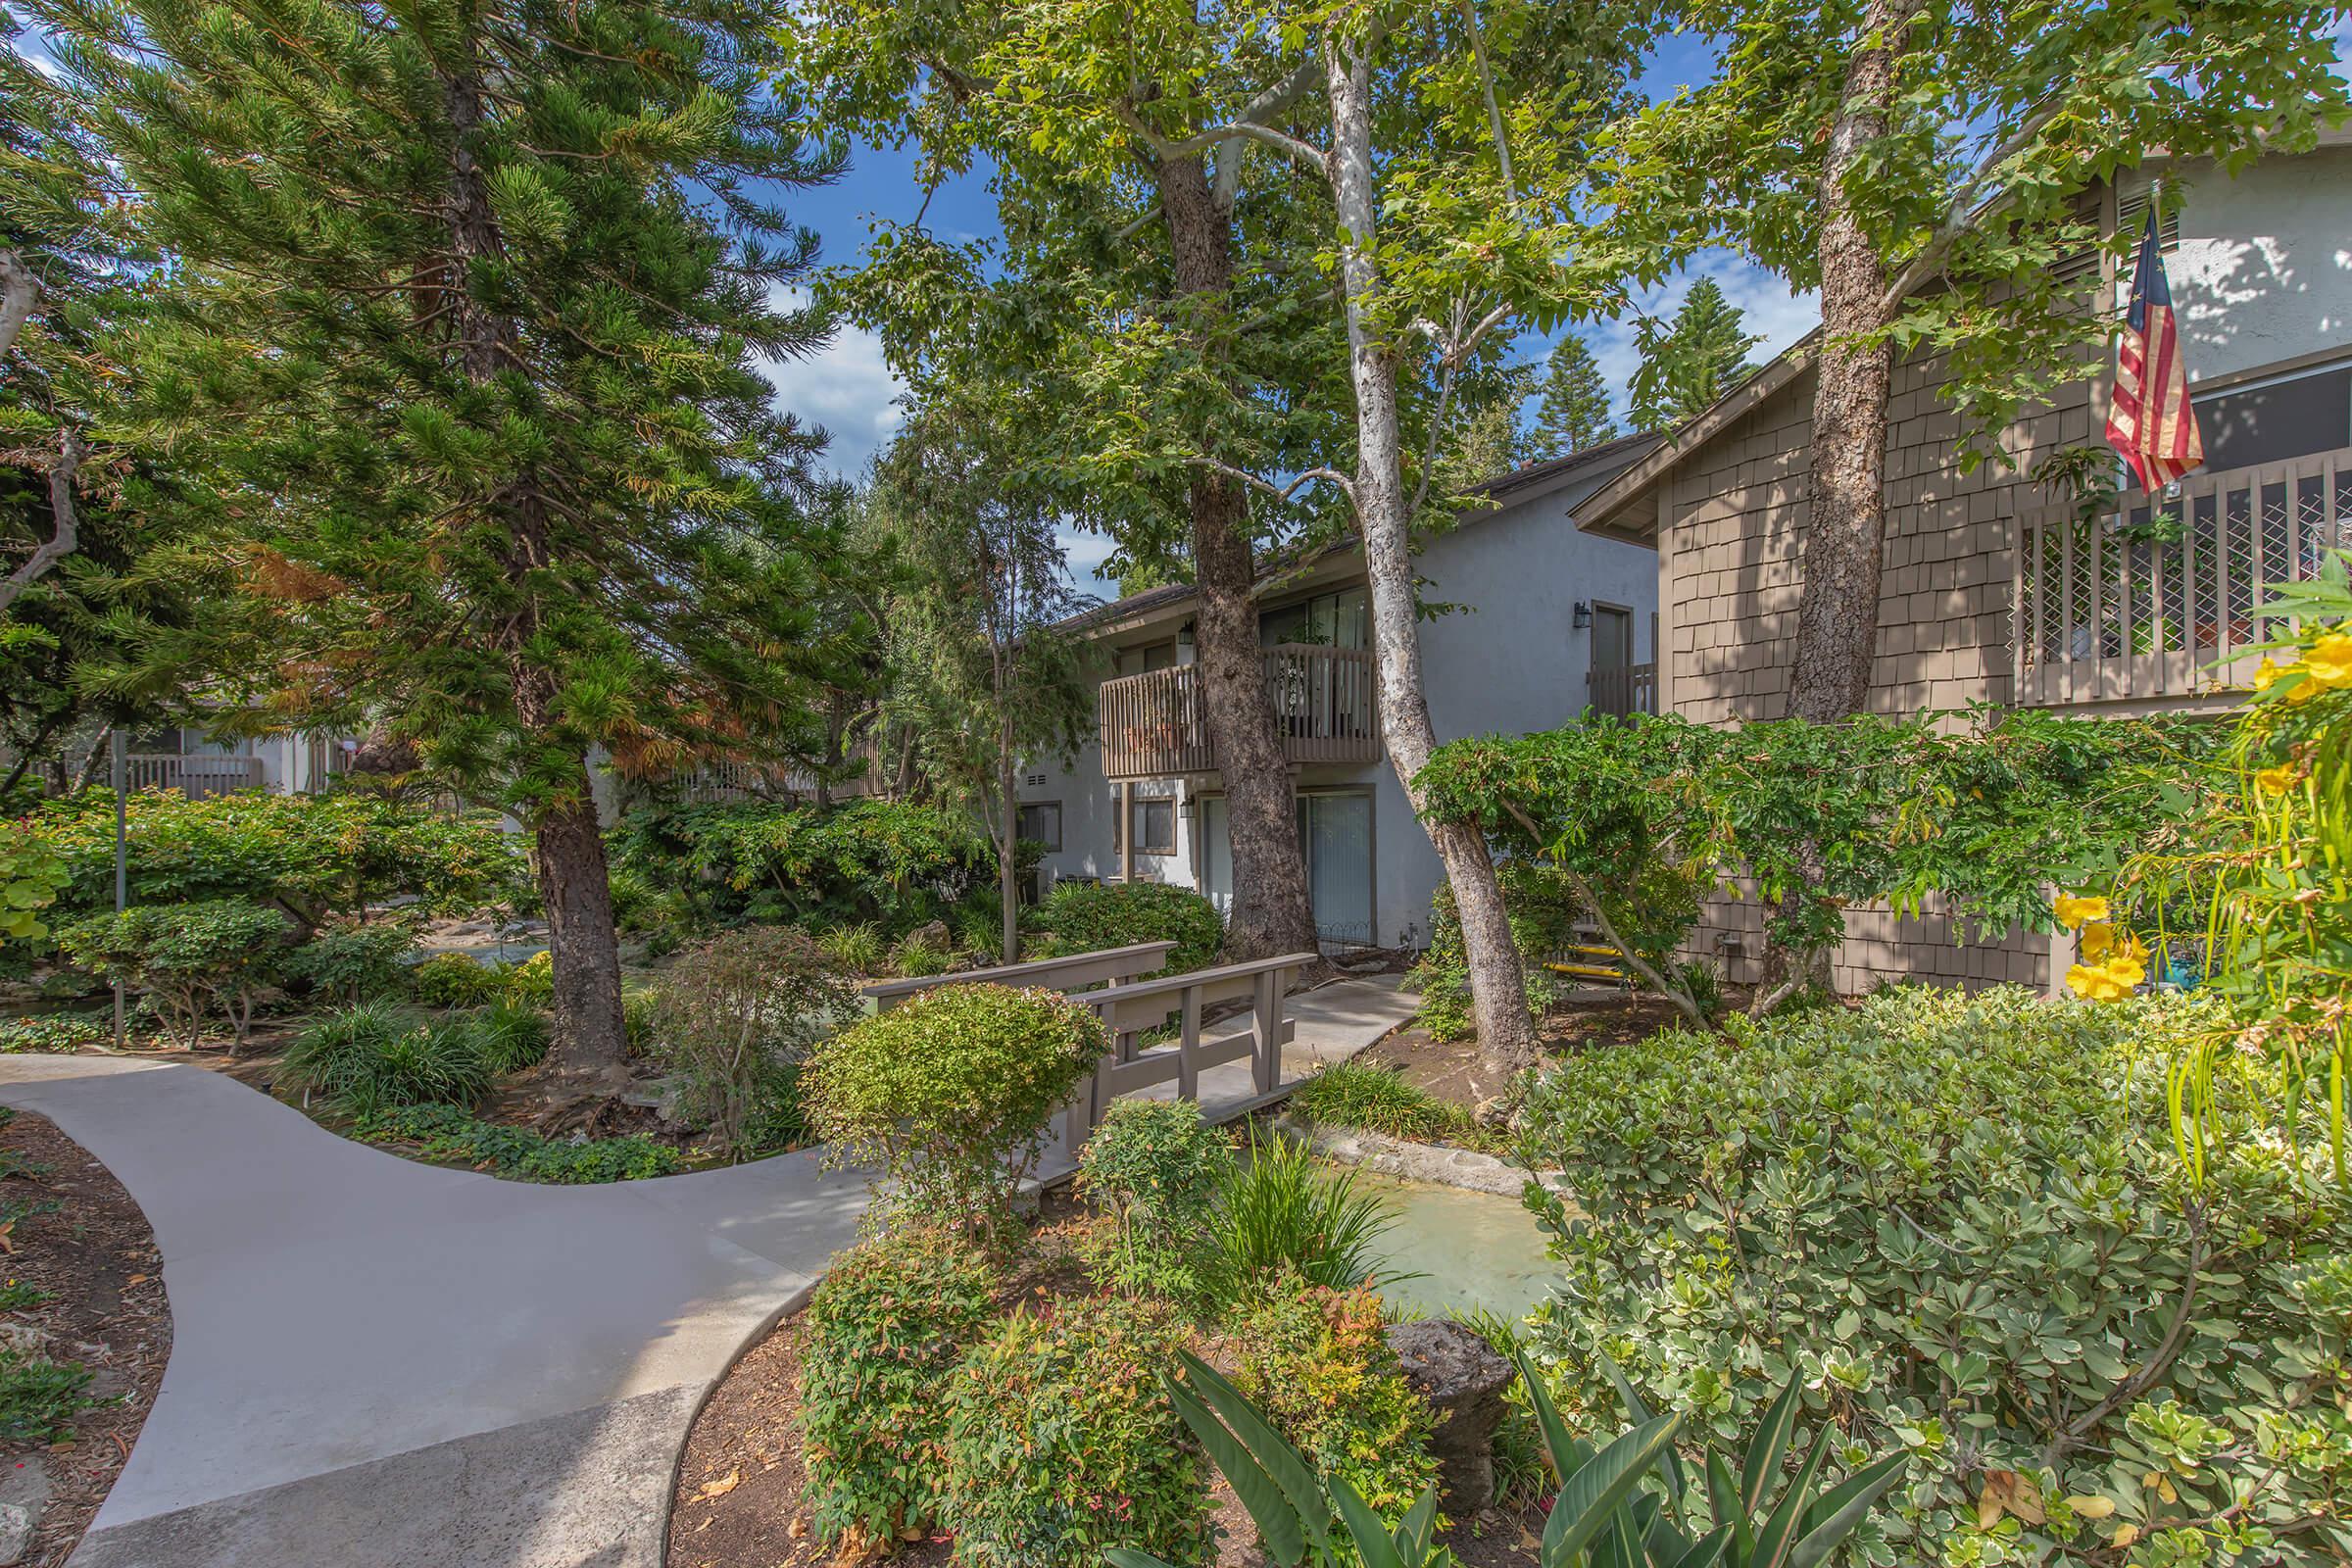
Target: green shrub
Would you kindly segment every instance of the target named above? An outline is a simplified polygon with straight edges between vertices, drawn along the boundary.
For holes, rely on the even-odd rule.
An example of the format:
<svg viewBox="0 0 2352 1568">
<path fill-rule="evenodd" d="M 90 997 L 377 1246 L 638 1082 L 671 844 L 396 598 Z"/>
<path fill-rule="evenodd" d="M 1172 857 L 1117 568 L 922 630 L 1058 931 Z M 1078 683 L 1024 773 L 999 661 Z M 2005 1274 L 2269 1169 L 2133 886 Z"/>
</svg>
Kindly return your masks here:
<svg viewBox="0 0 2352 1568">
<path fill-rule="evenodd" d="M 862 800 L 830 807 L 789 807 L 760 803 L 689 806 L 628 812 L 608 837 L 615 877 L 642 875 L 654 886 L 672 889 L 691 904 L 695 922 L 708 927 L 748 922 L 799 924 L 812 931 L 864 921 L 898 932 L 940 916 L 995 875 L 994 849 L 974 818 L 941 806 Z"/>
<path fill-rule="evenodd" d="M 862 976 L 880 974 L 888 958 L 889 945 L 878 926 L 870 922 L 858 922 L 826 930 L 816 937 L 817 944 L 833 962 L 847 973 Z"/>
<path fill-rule="evenodd" d="M 904 1530 L 937 1523 L 945 1505 L 948 1410 L 942 1388 L 953 1367 L 993 1317 L 999 1280 L 986 1255 L 958 1237 L 918 1225 L 853 1249 L 835 1258 L 808 1305 L 800 1395 L 808 1490 L 814 1533 L 823 1542 L 894 1543 Z"/>
<path fill-rule="evenodd" d="M 1281 1269 L 1266 1279 L 1234 1315 L 1229 1336 L 1239 1358 L 1231 1380 L 1326 1477 L 1344 1480 L 1393 1526 L 1437 1479 L 1437 1465 L 1430 1451 L 1431 1416 L 1428 1404 L 1412 1390 L 1387 1338 L 1383 1303 L 1370 1290 L 1335 1291 L 1307 1285 L 1294 1272 Z"/>
<path fill-rule="evenodd" d="M 514 1073 L 537 1065 L 545 1056 L 553 1040 L 550 1020 L 543 1010 L 501 998 L 456 1021 L 470 1031 L 485 1066 L 494 1074 Z"/>
<path fill-rule="evenodd" d="M 1024 912 L 1025 957 L 1043 958 L 1163 941 L 1177 943 L 1160 973 L 1175 974 L 1208 966 L 1215 958 L 1224 939 L 1224 922 L 1211 902 L 1190 889 L 1154 883 L 1088 883 L 1068 881 L 1057 884 L 1043 902 Z"/>
<path fill-rule="evenodd" d="M 427 1024 L 400 1007 L 376 1001 L 341 1010 L 311 1025 L 296 1038 L 283 1058 L 281 1073 L 287 1082 L 307 1095 L 329 1099 L 348 1113 L 361 1116 L 397 1106 L 440 1102 L 472 1105 L 488 1091 L 493 1076 L 476 1032 L 464 1017 Z"/>
<path fill-rule="evenodd" d="M 286 977 L 309 985 L 324 996 L 349 1004 L 398 992 L 409 978 L 408 960 L 415 951 L 417 939 L 414 928 L 399 921 L 379 921 L 372 924 L 338 923 L 320 928 L 309 941 L 287 953 L 281 966 Z"/>
<path fill-rule="evenodd" d="M 369 1142 L 411 1142 L 428 1158 L 454 1160 L 509 1178 L 551 1184 L 599 1184 L 674 1174 L 682 1162 L 676 1151 L 653 1139 L 635 1135 L 579 1140 L 551 1139 L 528 1129 L 480 1120 L 461 1106 L 443 1103 L 422 1103 L 385 1107 L 357 1117 L 355 1131 Z"/>
<path fill-rule="evenodd" d="M 625 1047 L 630 1055 L 642 1057 L 651 1054 L 659 1015 L 660 994 L 657 987 L 623 985 L 622 1000 Z"/>
<path fill-rule="evenodd" d="M 946 973 L 953 961 L 953 953 L 937 939 L 929 926 L 908 933 L 892 949 L 891 961 L 896 973 L 905 977 L 927 977 Z"/>
<path fill-rule="evenodd" d="M 1288 1107 L 1308 1120 L 1325 1125 L 1364 1130 L 1409 1141 L 1485 1147 L 1494 1142 L 1467 1108 L 1442 1100 L 1408 1083 L 1393 1069 L 1371 1063 L 1342 1062 L 1322 1066 L 1293 1093 Z"/>
<path fill-rule="evenodd" d="M 412 969 L 411 982 L 416 1000 L 429 1007 L 466 1007 L 486 1003 L 503 992 L 501 974 L 466 954 L 440 952 L 422 960 Z"/>
<path fill-rule="evenodd" d="M 1260 1137 L 1253 1130 L 1246 1157 L 1225 1188 L 1210 1217 L 1205 1264 L 1212 1290 L 1223 1301 L 1241 1300 L 1270 1275 L 1290 1269 L 1310 1285 L 1343 1291 L 1367 1283 L 1377 1262 L 1373 1244 L 1395 1221 L 1395 1212 L 1375 1194 L 1358 1191 L 1356 1170 L 1323 1162 L 1298 1142 L 1276 1135 Z"/>
<path fill-rule="evenodd" d="M 80 1014 L 62 1014 L 0 1020 L 0 1054 L 38 1053 L 71 1054 L 86 1045 L 96 1044 L 109 1038 L 111 1028 L 94 1017 Z"/>
<path fill-rule="evenodd" d="M 1523 858 L 1497 860 L 1496 872 L 1512 933 L 1523 962 L 1526 1003 L 1530 1018 L 1541 1018 L 1557 1003 L 1563 989 L 1557 976 L 1544 967 L 1544 959 L 1578 943 L 1577 925 L 1585 916 L 1566 880 L 1555 870 Z M 1431 943 L 1408 982 L 1418 987 L 1422 1002 L 1415 1020 L 1440 1041 L 1469 1038 L 1475 1028 L 1466 953 L 1451 888 L 1442 884 L 1434 897 Z M 1696 903 L 1692 901 L 1689 918 L 1696 920 Z"/>
<path fill-rule="evenodd" d="M 775 1103 L 789 1089 L 778 1080 L 800 1064 L 811 1046 L 859 1008 L 856 994 L 816 945 L 799 932 L 784 927 L 749 927 L 724 934 L 682 955 L 666 972 L 657 1001 L 650 1054 L 671 1071 L 679 1108 L 694 1125 L 708 1127 L 730 1153 L 739 1157 L 748 1151 L 747 1123 L 756 1106 Z"/>
<path fill-rule="evenodd" d="M 952 922 L 956 946 L 980 965 L 993 965 L 1003 961 L 1003 919 L 1001 907 L 995 901 L 982 905 L 968 904 L 956 909 Z"/>
<path fill-rule="evenodd" d="M 1197 1294 L 1199 1286 L 1193 1252 L 1217 1194 L 1235 1166 L 1230 1138 L 1207 1123 L 1193 1101 L 1115 1100 L 1080 1153 L 1078 1186 L 1082 1196 L 1107 1209 L 1115 1220 L 1113 1244 L 1099 1272 L 1121 1290 L 1185 1298 Z"/>
<path fill-rule="evenodd" d="M 73 1416 L 98 1402 L 87 1392 L 95 1374 L 78 1362 L 60 1362 L 0 1348 L 0 1443 L 52 1444 L 71 1439 Z"/>
<path fill-rule="evenodd" d="M 144 994 L 172 1034 L 191 1050 L 200 1042 L 208 1020 L 217 1015 L 228 1022 L 235 1041 L 241 1044 L 248 1032 L 258 991 L 276 977 L 288 925 L 280 911 L 232 898 L 171 906 L 142 906 L 74 923 L 58 933 L 59 946 L 77 966 Z"/>
<path fill-rule="evenodd" d="M 554 962 L 551 951 L 543 951 L 518 963 L 502 961 L 492 966 L 491 972 L 499 987 L 500 995 L 516 1004 L 544 1008 L 552 1005 L 554 986 Z"/>
<path fill-rule="evenodd" d="M 830 1159 L 839 1164 L 874 1164 L 898 1187 L 893 1199 L 915 1212 L 953 1221 L 993 1223 L 1005 1214 L 1018 1178 L 1040 1152 L 1050 1116 L 1071 1097 L 1108 1049 L 1105 1032 L 1092 1012 L 1052 992 L 968 984 L 942 986 L 842 1030 L 811 1049 L 802 1088 L 811 1126 L 831 1145 Z"/>
<path fill-rule="evenodd" d="M 2177 1038 L 2209 1022 L 2204 1005 L 2051 1004 L 2015 989 L 1962 996 L 1903 988 L 1880 993 L 1857 1009 L 1822 1008 L 1715 1036 L 1681 1032 L 1573 1059 L 1540 1079 L 1525 1109 L 1530 1156 L 1565 1170 L 1577 1211 L 1554 1200 L 1544 1212 L 1566 1272 L 1543 1327 L 1573 1409 L 1614 1411 L 1592 1351 L 1605 1349 L 1659 1407 L 1681 1409 L 1728 1440 L 1792 1371 L 1850 1448 L 1907 1447 L 1915 1464 L 1874 1561 L 2113 1561 L 2136 1538 L 2170 1563 L 2258 1544 L 2247 1530 L 2284 1540 L 2352 1504 L 2352 1433 L 2343 1418 L 2352 1314 L 2352 1221 L 2322 1148 L 2289 1136 L 2282 1086 L 2260 1056 L 2240 1053 L 2214 1107 L 2222 1137 L 2198 1186 L 2175 1152 L 2164 1072 Z"/>
<path fill-rule="evenodd" d="M 223 900 L 279 905 L 307 927 L 398 895 L 415 895 L 434 913 L 523 906 L 536 902 L 525 857 L 526 837 L 506 832 L 496 812 L 470 812 L 455 817 L 357 795 L 311 796 L 248 792 L 192 800 L 174 791 L 133 793 L 126 801 L 128 901 L 139 906 Z M 61 912 L 90 915 L 112 910 L 115 800 L 108 789 L 46 800 L 28 821 L 35 839 L 69 867 L 70 881 L 59 902 Z"/>
<path fill-rule="evenodd" d="M 0 946 L 15 944 L 21 956 L 24 944 L 37 942 L 50 935 L 50 926 L 38 913 L 55 904 L 72 879 L 68 864 L 30 822 L 20 820 L 0 828 Z"/>
<path fill-rule="evenodd" d="M 967 1356 L 949 1381 L 947 1521 L 956 1535 L 956 1560 L 990 1568 L 1098 1562 L 1106 1546 L 1124 1546 L 1193 1563 L 1211 1548 L 1206 1468 L 1197 1442 L 1177 1416 L 1157 1374 L 1166 1363 L 1176 1325 L 1164 1307 L 1109 1297 L 1066 1301 L 1049 1316 L 1018 1312 Z"/>
</svg>

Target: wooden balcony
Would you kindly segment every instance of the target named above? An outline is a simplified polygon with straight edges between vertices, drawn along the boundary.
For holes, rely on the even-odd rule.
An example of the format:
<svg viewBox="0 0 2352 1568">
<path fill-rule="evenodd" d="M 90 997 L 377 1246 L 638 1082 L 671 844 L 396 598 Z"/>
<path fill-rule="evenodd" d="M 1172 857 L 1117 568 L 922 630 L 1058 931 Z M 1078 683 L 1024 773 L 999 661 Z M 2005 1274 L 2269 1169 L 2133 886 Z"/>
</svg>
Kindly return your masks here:
<svg viewBox="0 0 2352 1568">
<path fill-rule="evenodd" d="M 1264 677 L 1275 710 L 1286 760 L 1294 764 L 1373 762 L 1381 759 L 1373 657 L 1369 652 L 1318 645 L 1285 644 L 1263 650 Z M 1098 710 L 1104 775 L 1112 781 L 1206 773 L 1218 767 L 1208 728 L 1205 692 L 1196 666 L 1185 665 L 1105 681 L 1099 690 Z"/>
<path fill-rule="evenodd" d="M 2127 492 L 2114 507 L 2086 520 L 2072 508 L 2055 505 L 2021 517 L 2014 587 L 2017 704 L 2031 708 L 2103 704 L 2165 706 L 2246 686 L 2259 660 L 2259 647 L 2291 634 L 2290 621 L 2257 614 L 2269 584 L 2315 579 L 2330 552 L 2352 546 L 2352 446 L 2251 468 L 2189 475 L 2166 495 Z"/>
<path fill-rule="evenodd" d="M 1600 716 L 1620 717 L 1656 713 L 1656 664 L 1650 663 L 1590 668 L 1588 676 L 1588 706 Z"/>
</svg>

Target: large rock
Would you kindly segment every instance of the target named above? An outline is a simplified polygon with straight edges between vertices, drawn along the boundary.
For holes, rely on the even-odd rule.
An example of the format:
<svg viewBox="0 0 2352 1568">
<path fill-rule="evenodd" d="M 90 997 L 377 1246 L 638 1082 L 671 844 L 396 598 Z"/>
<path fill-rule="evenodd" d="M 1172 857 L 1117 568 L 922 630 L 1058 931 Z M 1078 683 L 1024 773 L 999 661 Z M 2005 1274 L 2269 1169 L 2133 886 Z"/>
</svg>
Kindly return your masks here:
<svg viewBox="0 0 2352 1568">
<path fill-rule="evenodd" d="M 0 1565 L 17 1564 L 31 1544 L 35 1522 L 33 1512 L 17 1503 L 0 1503 Z"/>
<path fill-rule="evenodd" d="M 1432 1408 L 1435 1419 L 1432 1443 L 1447 1506 L 1459 1518 L 1493 1506 L 1494 1496 L 1493 1439 L 1506 1408 L 1504 1395 L 1515 1374 L 1512 1365 L 1472 1329 L 1448 1318 L 1405 1322 L 1389 1329 L 1388 1340 L 1399 1356 L 1408 1383 Z"/>
</svg>

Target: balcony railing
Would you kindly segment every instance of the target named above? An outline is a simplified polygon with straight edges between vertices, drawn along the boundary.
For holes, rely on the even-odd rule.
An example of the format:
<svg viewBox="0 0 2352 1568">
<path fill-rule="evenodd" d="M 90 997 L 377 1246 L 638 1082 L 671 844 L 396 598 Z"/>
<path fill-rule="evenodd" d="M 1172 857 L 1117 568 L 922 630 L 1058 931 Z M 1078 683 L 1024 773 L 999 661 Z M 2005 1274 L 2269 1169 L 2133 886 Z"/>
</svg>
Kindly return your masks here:
<svg viewBox="0 0 2352 1568">
<path fill-rule="evenodd" d="M 264 762 L 260 758 L 189 754 L 130 753 L 125 757 L 127 790 L 133 793 L 148 789 L 179 791 L 191 799 L 201 799 L 263 787 L 265 781 Z M 97 776 L 103 782 L 103 770 Z"/>
<path fill-rule="evenodd" d="M 1623 717 L 1638 714 L 1654 714 L 1656 710 L 1656 664 L 1652 662 L 1618 666 L 1596 666 L 1590 669 L 1588 676 L 1588 705 L 1601 716 Z"/>
<path fill-rule="evenodd" d="M 1380 749 L 1373 659 L 1369 652 L 1318 645 L 1281 644 L 1263 651 L 1264 678 L 1275 711 L 1286 761 L 1294 763 L 1359 763 L 1379 760 Z M 1206 697 L 1197 666 L 1186 665 L 1104 681 L 1099 690 L 1098 710 L 1104 775 L 1111 780 L 1163 777 L 1213 771 L 1218 765 L 1208 728 Z"/>
<path fill-rule="evenodd" d="M 2051 507 L 2022 517 L 2015 588 L 2018 704 L 2053 706 L 2183 698 L 2242 686 L 2250 680 L 2261 645 L 2291 634 L 2289 621 L 2258 614 L 2266 584 L 2315 579 L 2329 552 L 2352 546 L 2352 446 L 2254 467 L 2187 476 L 2168 495 L 2129 492 L 2109 511 L 2085 520 L 2071 507 Z"/>
</svg>

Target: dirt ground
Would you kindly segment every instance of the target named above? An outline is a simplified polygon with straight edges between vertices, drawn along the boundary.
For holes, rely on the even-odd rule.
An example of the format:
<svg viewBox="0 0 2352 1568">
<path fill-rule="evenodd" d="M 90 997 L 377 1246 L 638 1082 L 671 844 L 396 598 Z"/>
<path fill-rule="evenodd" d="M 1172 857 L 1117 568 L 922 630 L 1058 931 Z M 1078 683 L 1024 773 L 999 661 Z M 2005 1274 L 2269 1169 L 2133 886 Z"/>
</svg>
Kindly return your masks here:
<svg viewBox="0 0 2352 1568">
<path fill-rule="evenodd" d="M 0 1334 L 48 1358 L 82 1362 L 96 1373 L 87 1393 L 99 1401 L 73 1420 L 73 1440 L 62 1444 L 0 1443 L 0 1499 L 33 1505 L 45 1476 L 49 1501 L 38 1517 L 33 1544 L 20 1561 L 35 1568 L 58 1568 L 76 1545 L 126 1460 L 154 1398 L 172 1345 L 171 1319 L 153 1236 L 141 1210 L 112 1175 L 42 1116 L 20 1111 L 0 1127 L 0 1149 L 24 1163 L 0 1179 L 0 1202 L 15 1221 L 0 1226 L 0 1267 L 7 1281 L 42 1294 L 29 1305 L 9 1313 Z"/>
<path fill-rule="evenodd" d="M 807 1340 L 800 1317 L 788 1318 L 747 1353 L 716 1390 L 694 1425 L 683 1456 L 670 1523 L 668 1568 L 817 1568 L 837 1561 L 833 1550 L 815 1542 L 809 1530 L 799 1426 L 799 1389 Z M 1084 1209 L 1063 1191 L 1049 1195 L 1038 1224 L 1046 1234 L 1038 1262 L 1006 1284 L 1006 1309 L 1016 1298 L 1090 1293 L 1093 1289 L 1052 1233 L 1084 1221 Z M 1457 1528 L 1447 1539 L 1466 1568 L 1524 1568 L 1535 1563 L 1541 1515 L 1496 1512 Z M 1214 1568 L 1263 1568 L 1266 1558 L 1256 1547 L 1254 1528 L 1238 1498 L 1219 1477 L 1212 1485 L 1211 1501 L 1218 1538 Z M 896 1568 L 939 1568 L 954 1561 L 953 1537 L 934 1534 L 900 1544 L 886 1560 Z"/>
<path fill-rule="evenodd" d="M 1474 1108 L 1495 1093 L 1481 1071 L 1476 1039 L 1438 1041 L 1423 1029 L 1409 1025 L 1393 1032 L 1354 1059 L 1395 1069 L 1401 1078 L 1436 1097 Z M 1548 1057 L 1592 1048 L 1641 1042 L 1681 1020 L 1671 1004 L 1655 997 L 1629 994 L 1603 996 L 1565 1004 L 1543 1020 L 1539 1040 Z"/>
</svg>

